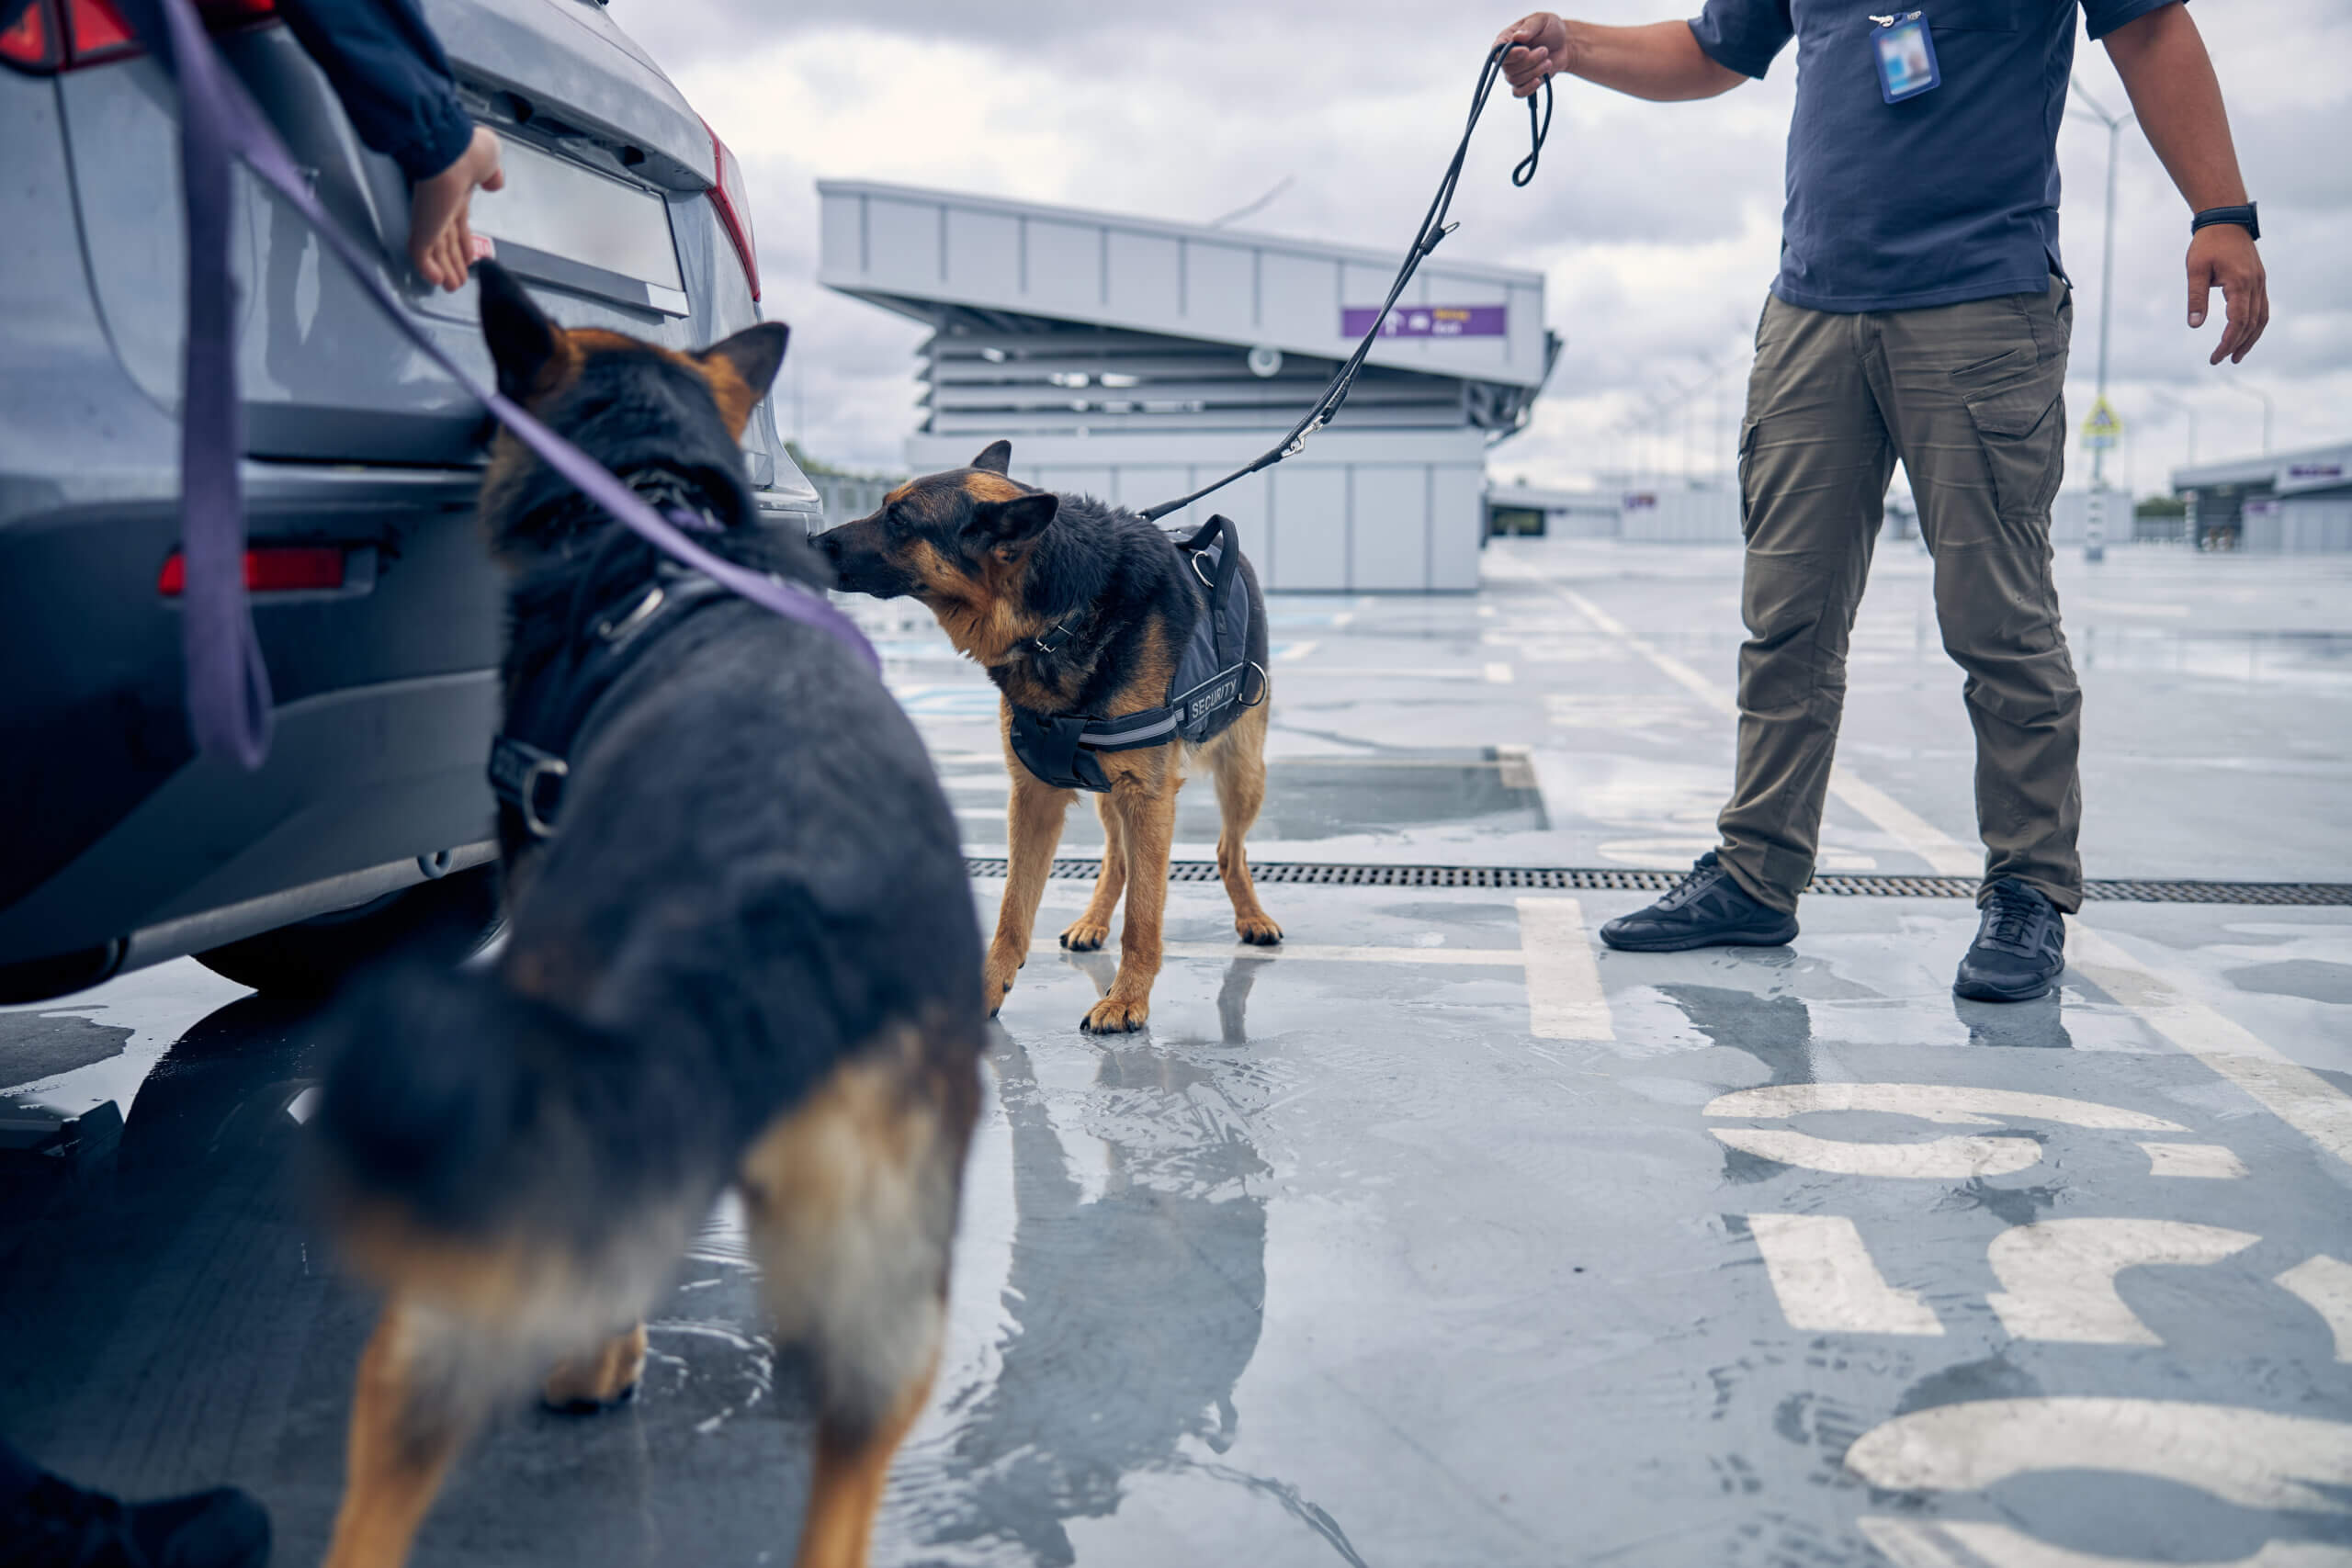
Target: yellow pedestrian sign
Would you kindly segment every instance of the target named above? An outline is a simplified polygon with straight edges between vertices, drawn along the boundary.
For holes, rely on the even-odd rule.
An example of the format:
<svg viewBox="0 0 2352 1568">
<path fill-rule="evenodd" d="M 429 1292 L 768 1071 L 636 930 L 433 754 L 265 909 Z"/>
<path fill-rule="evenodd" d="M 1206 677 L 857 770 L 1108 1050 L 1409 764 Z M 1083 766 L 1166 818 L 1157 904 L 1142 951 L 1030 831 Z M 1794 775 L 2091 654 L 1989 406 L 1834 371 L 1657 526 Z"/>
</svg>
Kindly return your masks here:
<svg viewBox="0 0 2352 1568">
<path fill-rule="evenodd" d="M 2084 420 L 2081 429 L 2084 447 L 2087 450 L 2111 449 L 2119 444 L 2122 429 L 2121 421 L 2107 400 L 2101 396 L 2096 402 L 2088 416 Z"/>
</svg>

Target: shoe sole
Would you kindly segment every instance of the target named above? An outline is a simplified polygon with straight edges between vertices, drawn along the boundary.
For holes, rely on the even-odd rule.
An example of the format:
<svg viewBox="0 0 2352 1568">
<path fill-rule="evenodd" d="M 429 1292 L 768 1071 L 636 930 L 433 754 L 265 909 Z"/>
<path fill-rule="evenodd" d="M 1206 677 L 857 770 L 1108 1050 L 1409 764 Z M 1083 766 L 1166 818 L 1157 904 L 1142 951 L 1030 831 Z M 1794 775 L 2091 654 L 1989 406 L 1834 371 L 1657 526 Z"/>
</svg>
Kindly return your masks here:
<svg viewBox="0 0 2352 1568">
<path fill-rule="evenodd" d="M 1653 953 L 1679 952 L 1722 946 L 1785 946 L 1800 933 L 1793 921 L 1784 931 L 1733 933 L 1701 935 L 1652 942 L 1614 938 L 1604 931 L 1600 934 L 1604 944 L 1617 951 Z"/>
<path fill-rule="evenodd" d="M 1966 984 L 1956 981 L 1952 988 L 1955 996 L 1961 998 L 1996 1003 L 2014 1003 L 2037 999 L 2049 994 L 2057 985 L 2053 977 L 2027 989 L 2006 990 L 1985 984 Z"/>
</svg>

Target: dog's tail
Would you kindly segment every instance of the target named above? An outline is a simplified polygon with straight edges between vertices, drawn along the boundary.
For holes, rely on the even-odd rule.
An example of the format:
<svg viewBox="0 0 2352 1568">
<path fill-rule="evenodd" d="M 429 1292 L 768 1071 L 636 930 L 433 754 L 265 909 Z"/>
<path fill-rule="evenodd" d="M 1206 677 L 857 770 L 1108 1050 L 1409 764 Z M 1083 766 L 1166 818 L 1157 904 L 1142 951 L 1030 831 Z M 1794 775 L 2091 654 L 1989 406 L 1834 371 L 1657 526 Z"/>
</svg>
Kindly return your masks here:
<svg viewBox="0 0 2352 1568">
<path fill-rule="evenodd" d="M 522 1260 L 518 1247 L 572 1280 L 610 1279 L 616 1264 L 634 1271 L 641 1260 L 615 1255 L 633 1235 L 641 1246 L 695 1223 L 715 1193 L 725 1152 L 715 1145 L 710 1112 L 661 1058 L 509 988 L 486 973 L 405 968 L 358 985 L 338 1006 L 330 1031 L 333 1054 L 315 1121 L 334 1219 L 366 1273 L 409 1273 L 401 1259 L 421 1247 Z"/>
</svg>

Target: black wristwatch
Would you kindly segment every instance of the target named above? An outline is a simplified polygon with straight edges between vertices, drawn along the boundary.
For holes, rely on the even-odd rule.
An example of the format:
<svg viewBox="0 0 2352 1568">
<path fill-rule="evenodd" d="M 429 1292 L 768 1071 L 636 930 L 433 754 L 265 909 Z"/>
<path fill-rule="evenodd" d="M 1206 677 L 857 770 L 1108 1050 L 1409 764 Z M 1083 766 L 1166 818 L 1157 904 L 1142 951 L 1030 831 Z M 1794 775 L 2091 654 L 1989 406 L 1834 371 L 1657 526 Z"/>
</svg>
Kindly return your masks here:
<svg viewBox="0 0 2352 1568">
<path fill-rule="evenodd" d="M 2250 238 L 2259 241 L 2260 236 L 2256 204 L 2250 202 L 2243 205 L 2214 208 L 2197 212 L 2192 219 L 2192 233 L 2206 227 L 2218 224 L 2234 224 L 2247 229 Z"/>
</svg>

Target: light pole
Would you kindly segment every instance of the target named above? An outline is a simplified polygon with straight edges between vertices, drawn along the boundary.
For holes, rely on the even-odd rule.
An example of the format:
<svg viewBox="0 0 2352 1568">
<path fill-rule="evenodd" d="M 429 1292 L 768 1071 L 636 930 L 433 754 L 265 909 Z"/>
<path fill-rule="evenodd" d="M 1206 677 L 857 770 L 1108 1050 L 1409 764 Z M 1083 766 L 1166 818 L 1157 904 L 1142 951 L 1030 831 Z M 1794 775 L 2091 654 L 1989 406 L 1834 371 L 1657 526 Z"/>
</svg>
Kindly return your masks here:
<svg viewBox="0 0 2352 1568">
<path fill-rule="evenodd" d="M 2128 112 L 2120 117 L 2111 114 L 2075 80 L 2069 85 L 2109 132 L 2095 408 L 2104 408 L 2107 389 L 2118 146 L 2120 134 L 2136 117 Z M 2094 562 L 2103 559 L 2106 531 L 2107 490 L 2104 476 L 2104 451 L 2115 437 L 2109 434 L 2094 437 L 2092 486 L 2086 529 L 2086 559 Z"/>
<path fill-rule="evenodd" d="M 2188 424 L 2188 466 L 2194 468 L 2197 462 L 2198 442 L 2198 414 L 2194 407 L 2180 399 L 2155 388 L 2150 388 L 2150 395 L 2159 402 L 2186 416 Z"/>
<path fill-rule="evenodd" d="M 2258 387 L 2232 378 L 2224 378 L 2220 384 L 2235 392 L 2257 399 L 2263 406 L 2262 455 L 2268 456 L 2272 449 L 2273 401 L 2271 395 Z"/>
</svg>

